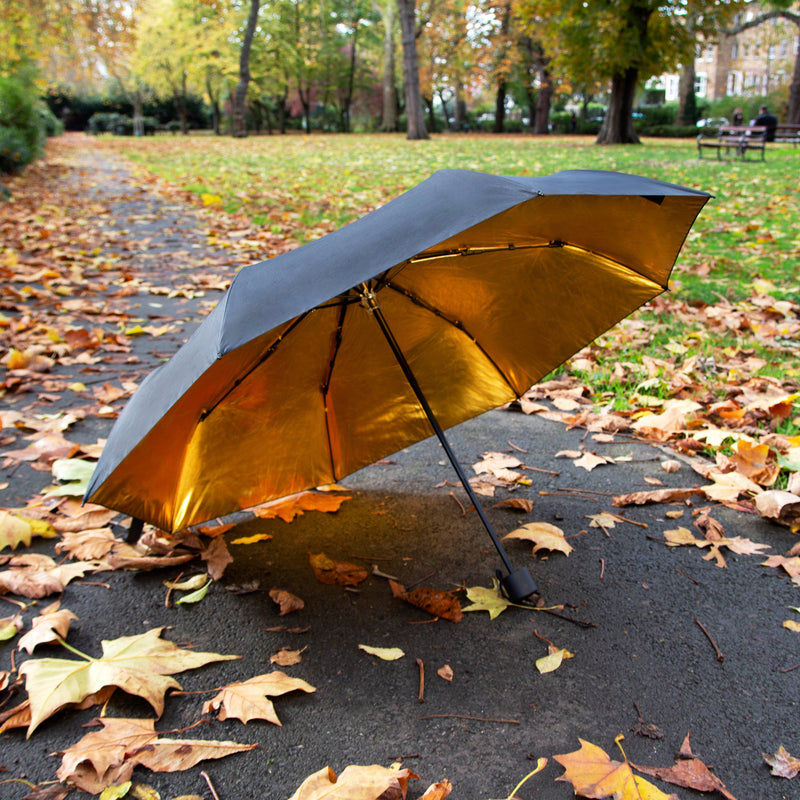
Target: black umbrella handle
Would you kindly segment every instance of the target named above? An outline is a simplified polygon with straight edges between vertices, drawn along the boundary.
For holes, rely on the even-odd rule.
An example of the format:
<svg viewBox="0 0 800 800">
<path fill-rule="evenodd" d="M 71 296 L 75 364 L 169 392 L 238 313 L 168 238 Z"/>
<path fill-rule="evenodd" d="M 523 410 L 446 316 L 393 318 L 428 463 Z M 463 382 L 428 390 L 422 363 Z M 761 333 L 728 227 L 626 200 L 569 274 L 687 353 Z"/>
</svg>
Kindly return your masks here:
<svg viewBox="0 0 800 800">
<path fill-rule="evenodd" d="M 501 582 L 504 593 L 514 602 L 518 602 L 528 597 L 537 590 L 535 582 L 526 568 L 514 570 L 509 558 L 454 453 L 414 374 L 381 311 L 373 292 L 364 286 L 361 292 L 367 309 L 372 313 L 387 341 L 395 357 L 462 484 L 480 519 L 488 533 L 509 574 Z"/>
</svg>

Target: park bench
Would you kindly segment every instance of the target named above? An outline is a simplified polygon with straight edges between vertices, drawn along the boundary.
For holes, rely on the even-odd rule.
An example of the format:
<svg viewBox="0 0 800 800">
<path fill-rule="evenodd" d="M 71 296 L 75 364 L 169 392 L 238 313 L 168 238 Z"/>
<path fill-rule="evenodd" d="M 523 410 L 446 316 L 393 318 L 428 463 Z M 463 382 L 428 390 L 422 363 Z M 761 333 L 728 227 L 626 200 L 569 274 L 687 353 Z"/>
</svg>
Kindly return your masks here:
<svg viewBox="0 0 800 800">
<path fill-rule="evenodd" d="M 765 160 L 765 148 L 767 128 L 763 126 L 721 126 L 715 135 L 699 134 L 697 140 L 698 158 L 702 158 L 704 149 L 709 148 L 715 150 L 719 160 L 732 154 L 745 160 L 748 150 L 761 150 L 761 160 Z"/>
<path fill-rule="evenodd" d="M 774 141 L 777 142 L 791 143 L 796 147 L 800 142 L 800 124 L 778 124 L 775 130 L 775 136 Z"/>
</svg>

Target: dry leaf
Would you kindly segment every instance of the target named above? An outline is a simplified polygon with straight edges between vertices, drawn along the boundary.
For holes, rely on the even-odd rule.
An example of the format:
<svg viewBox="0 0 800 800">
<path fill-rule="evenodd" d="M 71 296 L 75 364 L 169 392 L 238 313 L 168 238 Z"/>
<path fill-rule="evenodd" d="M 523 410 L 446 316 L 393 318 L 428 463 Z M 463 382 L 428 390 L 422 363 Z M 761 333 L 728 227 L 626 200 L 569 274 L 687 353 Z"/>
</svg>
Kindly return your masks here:
<svg viewBox="0 0 800 800">
<path fill-rule="evenodd" d="M 289 800 L 326 800 L 334 797 L 338 800 L 392 800 L 402 800 L 406 797 L 409 780 L 419 778 L 408 769 L 395 770 L 376 765 L 368 766 L 356 766 L 350 765 L 338 777 L 328 766 L 308 777 Z"/>
<path fill-rule="evenodd" d="M 302 662 L 301 654 L 305 648 L 302 650 L 295 650 L 284 648 L 271 656 L 270 663 L 282 667 L 292 666 Z"/>
<path fill-rule="evenodd" d="M 615 463 L 614 459 L 595 455 L 597 454 L 586 452 L 579 458 L 573 461 L 574 465 L 585 469 L 591 471 L 598 466 Z"/>
<path fill-rule="evenodd" d="M 509 498 L 498 503 L 493 506 L 495 508 L 509 508 L 526 513 L 530 513 L 533 509 L 534 501 L 526 498 Z"/>
<path fill-rule="evenodd" d="M 46 538 L 51 538 L 57 535 L 56 530 L 49 524 L 43 521 L 29 518 L 20 513 L 6 510 L 0 510 L 0 550 L 7 548 L 14 549 L 21 544 L 29 546 L 34 535 L 42 536 Z"/>
<path fill-rule="evenodd" d="M 179 683 L 169 675 L 216 661 L 236 659 L 240 656 L 191 651 L 159 638 L 163 628 L 155 628 L 142 634 L 102 642 L 103 657 L 81 661 L 51 658 L 26 660 L 18 670 L 25 678 L 25 686 L 31 702 L 31 720 L 28 736 L 46 719 L 66 705 L 81 702 L 84 698 L 109 686 L 114 686 L 147 700 L 159 716 L 163 710 L 165 692 L 171 688 L 180 688 Z"/>
<path fill-rule="evenodd" d="M 449 682 L 453 682 L 454 674 L 452 669 L 447 663 L 437 670 L 437 675 L 443 679 Z"/>
<path fill-rule="evenodd" d="M 466 589 L 467 598 L 471 601 L 471 605 L 465 607 L 461 610 L 464 612 L 481 611 L 487 611 L 490 616 L 490 620 L 494 619 L 507 608 L 515 604 L 500 594 L 500 585 L 498 579 L 492 578 L 493 584 L 492 588 L 480 587 L 470 587 Z"/>
<path fill-rule="evenodd" d="M 266 519 L 279 518 L 288 523 L 296 517 L 301 515 L 306 511 L 336 512 L 346 500 L 352 499 L 351 497 L 311 491 L 305 491 L 297 494 L 267 502 L 251 509 L 252 513 L 259 518 Z"/>
<path fill-rule="evenodd" d="M 260 533 L 231 540 L 230 544 L 241 545 L 246 545 L 256 543 L 260 541 L 266 541 L 272 539 L 272 535 L 264 533 Z"/>
<path fill-rule="evenodd" d="M 525 525 L 506 535 L 503 539 L 521 539 L 534 542 L 533 555 L 540 550 L 560 551 L 568 557 L 573 549 L 566 541 L 563 531 L 558 527 L 546 522 L 533 522 Z"/>
<path fill-rule="evenodd" d="M 573 658 L 574 654 L 564 649 L 557 648 L 551 645 L 547 656 L 542 657 L 536 660 L 535 664 L 540 674 L 552 672 L 560 667 L 564 659 Z"/>
<path fill-rule="evenodd" d="M 36 554 L 27 554 L 13 557 L 8 562 L 10 568 L 0 573 L 0 594 L 9 593 L 21 595 L 29 598 L 38 599 L 63 591 L 64 587 L 74 579 L 82 577 L 88 572 L 109 569 L 105 562 L 89 561 L 82 561 L 57 565 L 55 561 L 47 556 Z"/>
<path fill-rule="evenodd" d="M 729 800 L 737 799 L 729 792 L 722 781 L 700 760 L 693 756 L 689 742 L 689 737 L 687 733 L 675 763 L 672 767 L 664 768 L 631 765 L 638 771 L 672 784 L 702 792 L 710 792 L 717 791 Z"/>
<path fill-rule="evenodd" d="M 32 629 L 21 638 L 18 643 L 18 648 L 24 650 L 30 655 L 37 645 L 57 642 L 60 638 L 65 640 L 72 620 L 79 620 L 76 615 L 67 609 L 60 609 L 58 601 L 45 609 L 42 614 L 32 620 Z"/>
<path fill-rule="evenodd" d="M 663 489 L 636 492 L 613 497 L 613 505 L 618 507 L 630 505 L 643 505 L 651 503 L 665 503 L 682 501 L 691 497 L 702 493 L 702 489 L 692 488 L 667 488 Z"/>
<path fill-rule="evenodd" d="M 760 565 L 776 568 L 781 566 L 790 576 L 794 584 L 800 586 L 800 556 L 787 557 L 778 555 L 771 555 Z"/>
<path fill-rule="evenodd" d="M 790 779 L 797 777 L 800 772 L 800 759 L 794 757 L 790 755 L 782 744 L 774 755 L 762 754 L 765 761 L 772 768 L 771 773 L 774 776 Z"/>
<path fill-rule="evenodd" d="M 667 795 L 655 786 L 642 778 L 634 775 L 629 764 L 612 760 L 602 749 L 580 738 L 581 746 L 580 750 L 553 756 L 566 770 L 565 774 L 555 779 L 572 783 L 575 793 L 584 797 L 599 800 L 603 798 L 613 798 L 613 800 L 679 800 L 676 794 Z"/>
<path fill-rule="evenodd" d="M 200 551 L 200 557 L 207 564 L 208 573 L 213 580 L 219 580 L 222 576 L 227 565 L 232 563 L 233 559 L 229 552 L 225 541 L 223 537 L 212 538 L 212 540 L 206 549 Z"/>
<path fill-rule="evenodd" d="M 755 505 L 758 512 L 763 518 L 772 519 L 781 524 L 788 526 L 794 531 L 800 530 L 800 496 L 790 492 L 778 490 L 769 490 L 757 495 L 755 499 Z"/>
<path fill-rule="evenodd" d="M 452 593 L 441 590 L 426 588 L 419 588 L 408 591 L 400 584 L 393 580 L 389 580 L 390 585 L 393 595 L 437 617 L 443 618 L 455 623 L 460 622 L 462 618 L 462 609 L 457 599 Z"/>
<path fill-rule="evenodd" d="M 109 527 L 95 529 L 88 529 L 62 533 L 61 541 L 56 544 L 56 553 L 66 552 L 73 558 L 83 560 L 101 559 L 108 555 L 119 541 Z"/>
<path fill-rule="evenodd" d="M 262 719 L 279 726 L 281 725 L 272 703 L 268 698 L 282 695 L 295 690 L 299 690 L 311 693 L 316 691 L 315 687 L 300 679 L 291 677 L 280 671 L 260 675 L 243 682 L 238 682 L 227 685 L 213 698 L 203 705 L 203 714 L 219 710 L 218 717 L 221 721 L 230 718 L 240 719 L 244 724 L 253 719 Z"/>
<path fill-rule="evenodd" d="M 392 661 L 397 660 L 405 656 L 405 652 L 399 648 L 385 648 L 368 646 L 368 645 L 359 644 L 357 648 L 384 661 Z"/>
<path fill-rule="evenodd" d="M 423 795 L 420 796 L 419 800 L 444 800 L 444 798 L 448 797 L 452 791 L 452 784 L 449 780 L 445 779 L 443 781 L 430 785 L 426 790 Z"/>
<path fill-rule="evenodd" d="M 315 554 L 309 553 L 309 562 L 317 580 L 326 585 L 354 586 L 366 579 L 369 574 L 368 570 L 358 565 L 344 561 L 335 561 L 323 553 Z"/>
<path fill-rule="evenodd" d="M 269 596 L 274 602 L 280 606 L 279 616 L 283 616 L 292 612 L 302 610 L 305 606 L 304 601 L 295 595 L 283 589 L 274 588 L 269 591 Z"/>
</svg>

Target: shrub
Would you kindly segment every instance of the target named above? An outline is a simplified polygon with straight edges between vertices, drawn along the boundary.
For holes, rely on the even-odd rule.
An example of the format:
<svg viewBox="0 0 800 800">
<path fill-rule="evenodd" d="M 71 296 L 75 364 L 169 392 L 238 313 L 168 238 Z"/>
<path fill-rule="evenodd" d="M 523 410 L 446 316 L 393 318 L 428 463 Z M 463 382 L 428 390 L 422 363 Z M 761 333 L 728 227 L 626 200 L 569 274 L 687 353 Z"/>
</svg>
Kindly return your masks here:
<svg viewBox="0 0 800 800">
<path fill-rule="evenodd" d="M 11 174 L 16 172 L 28 163 L 33 160 L 33 154 L 29 146 L 24 132 L 17 128 L 0 125 L 0 174 Z"/>
<path fill-rule="evenodd" d="M 0 76 L 0 172 L 15 172 L 41 154 L 46 136 L 47 125 L 43 105 L 36 95 L 33 80 L 25 75 Z"/>
</svg>

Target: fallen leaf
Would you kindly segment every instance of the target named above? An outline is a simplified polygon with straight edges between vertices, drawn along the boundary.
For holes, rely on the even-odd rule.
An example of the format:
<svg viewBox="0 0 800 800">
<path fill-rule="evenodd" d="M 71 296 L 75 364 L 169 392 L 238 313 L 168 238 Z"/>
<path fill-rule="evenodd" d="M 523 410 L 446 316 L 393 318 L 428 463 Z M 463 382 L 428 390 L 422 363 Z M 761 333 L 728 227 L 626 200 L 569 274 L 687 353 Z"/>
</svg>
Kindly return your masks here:
<svg viewBox="0 0 800 800">
<path fill-rule="evenodd" d="M 499 582 L 496 578 L 492 578 L 493 584 L 491 588 L 481 587 L 480 586 L 466 588 L 467 599 L 471 600 L 471 605 L 462 608 L 462 612 L 481 611 L 487 611 L 490 616 L 490 620 L 494 619 L 508 607 L 514 605 L 511 601 L 501 595 Z"/>
<path fill-rule="evenodd" d="M 66 638 L 72 621 L 79 619 L 74 613 L 67 609 L 60 609 L 60 603 L 56 602 L 43 610 L 42 614 L 32 620 L 32 629 L 25 634 L 18 642 L 18 648 L 24 650 L 30 655 L 37 645 L 53 643 Z"/>
<path fill-rule="evenodd" d="M 100 559 L 107 556 L 121 540 L 116 539 L 110 527 L 95 529 L 90 529 L 63 533 L 61 539 L 56 545 L 56 553 L 66 552 L 73 558 L 84 560 Z"/>
<path fill-rule="evenodd" d="M 576 466 L 591 471 L 598 466 L 615 463 L 614 459 L 608 458 L 587 452 L 572 462 Z"/>
<path fill-rule="evenodd" d="M 674 766 L 666 768 L 632 765 L 637 771 L 660 779 L 672 784 L 702 792 L 710 792 L 717 791 L 729 800 L 737 800 L 728 790 L 724 783 L 699 759 L 693 756 L 689 742 L 688 733 L 684 740 Z"/>
<path fill-rule="evenodd" d="M 793 583 L 800 586 L 800 556 L 787 557 L 778 555 L 773 555 L 768 557 L 765 561 L 761 562 L 761 566 L 774 567 L 772 568 L 782 567 L 792 579 Z"/>
<path fill-rule="evenodd" d="M 793 620 L 785 620 L 782 624 L 783 627 L 794 632 L 800 632 L 800 622 Z"/>
<path fill-rule="evenodd" d="M 169 688 L 181 688 L 172 674 L 217 661 L 237 659 L 239 656 L 187 650 L 160 638 L 163 628 L 158 627 L 139 635 L 101 641 L 103 656 L 97 659 L 86 656 L 84 661 L 51 658 L 26 660 L 18 670 L 25 678 L 25 685 L 31 704 L 31 723 L 28 730 L 28 737 L 46 719 L 66 705 L 77 703 L 108 686 L 114 686 L 148 701 L 159 717 L 163 711 L 164 697 Z"/>
<path fill-rule="evenodd" d="M 601 748 L 580 738 L 581 746 L 580 750 L 553 756 L 567 771 L 555 780 L 572 782 L 575 793 L 584 797 L 599 800 L 603 798 L 613 798 L 613 800 L 679 800 L 676 794 L 667 795 L 655 786 L 642 778 L 634 775 L 629 764 L 612 760 Z"/>
<path fill-rule="evenodd" d="M 203 714 L 218 711 L 218 719 L 223 720 L 230 718 L 238 719 L 246 724 L 249 720 L 262 719 L 279 726 L 281 723 L 275 711 L 273 704 L 268 698 L 275 697 L 297 690 L 312 693 L 317 690 L 305 681 L 298 678 L 290 677 L 279 670 L 253 677 L 243 682 L 236 682 L 223 687 L 217 695 L 203 704 Z"/>
<path fill-rule="evenodd" d="M 462 621 L 462 609 L 456 597 L 450 592 L 429 588 L 419 588 L 408 591 L 400 584 L 393 580 L 389 580 L 390 587 L 394 596 L 407 602 L 433 615 L 456 623 Z"/>
<path fill-rule="evenodd" d="M 795 532 L 800 530 L 800 496 L 790 492 L 778 490 L 769 490 L 757 495 L 755 499 L 755 505 L 758 512 L 763 518 L 772 519 L 781 524 L 788 526 Z"/>
<path fill-rule="evenodd" d="M 296 517 L 301 515 L 306 511 L 319 511 L 329 513 L 338 511 L 341 505 L 352 497 L 312 491 L 305 491 L 297 494 L 267 502 L 251 509 L 252 513 L 257 517 L 264 519 L 279 518 L 288 523 Z"/>
<path fill-rule="evenodd" d="M 20 630 L 22 630 L 23 624 L 21 612 L 20 612 L 12 616 L 0 619 L 0 642 L 5 642 L 15 637 Z"/>
<path fill-rule="evenodd" d="M 385 648 L 368 646 L 368 645 L 359 644 L 357 648 L 382 660 L 389 661 L 397 660 L 405 656 L 405 654 L 403 650 L 399 648 Z"/>
<path fill-rule="evenodd" d="M 550 646 L 548 655 L 540 658 L 536 660 L 535 664 L 540 674 L 543 674 L 555 671 L 560 667 L 564 659 L 573 658 L 574 654 L 565 649 L 561 649 Z"/>
<path fill-rule="evenodd" d="M 295 595 L 283 589 L 274 588 L 269 591 L 269 596 L 274 602 L 280 606 L 279 617 L 296 611 L 302 610 L 305 606 L 304 601 Z"/>
<path fill-rule="evenodd" d="M 533 509 L 534 501 L 526 498 L 509 498 L 492 506 L 495 508 L 509 508 L 516 511 L 520 511 L 526 513 L 530 513 Z"/>
<path fill-rule="evenodd" d="M 774 755 L 762 754 L 763 758 L 771 768 L 771 775 L 791 779 L 796 777 L 800 772 L 800 759 L 790 755 L 782 744 Z"/>
<path fill-rule="evenodd" d="M 274 538 L 269 534 L 261 533 L 245 537 L 241 537 L 236 539 L 231 540 L 230 544 L 240 545 L 244 545 L 256 543 L 260 541 L 264 541 Z"/>
<path fill-rule="evenodd" d="M 407 769 L 398 769 L 386 768 L 378 765 L 366 766 L 349 765 L 338 778 L 330 767 L 326 767 L 306 778 L 289 800 L 326 800 L 334 797 L 338 800 L 402 800 L 406 797 L 409 780 L 419 777 Z"/>
<path fill-rule="evenodd" d="M 32 519 L 18 513 L 7 510 L 0 510 L 0 550 L 7 548 L 14 549 L 21 544 L 26 546 L 30 545 L 34 535 L 50 538 L 57 536 L 56 530 L 49 524 L 40 520 Z"/>
<path fill-rule="evenodd" d="M 200 551 L 200 557 L 206 563 L 209 575 L 214 580 L 219 580 L 222 576 L 226 567 L 234 561 L 229 552 L 225 541 L 223 537 L 212 538 L 212 542 L 204 549 Z"/>
<path fill-rule="evenodd" d="M 420 800 L 444 800 L 444 798 L 448 797 L 452 791 L 452 784 L 449 780 L 445 779 L 440 782 L 435 783 L 430 785 L 419 799 Z"/>
<path fill-rule="evenodd" d="M 365 580 L 369 574 L 368 570 L 358 565 L 344 561 L 335 561 L 323 553 L 315 554 L 309 553 L 309 562 L 316 578 L 322 583 L 327 585 L 354 586 Z"/>
<path fill-rule="evenodd" d="M 534 522 L 525 525 L 506 535 L 503 539 L 521 539 L 534 542 L 533 555 L 540 550 L 560 551 L 567 556 L 575 549 L 565 540 L 563 531 L 556 526 L 545 522 Z"/>
<path fill-rule="evenodd" d="M 452 682 L 454 677 L 454 673 L 451 667 L 447 663 L 437 670 L 437 675 L 448 682 Z"/>
<path fill-rule="evenodd" d="M 107 569 L 108 565 L 103 562 L 92 561 L 58 564 L 47 556 L 36 554 L 12 557 L 8 562 L 10 568 L 0 573 L 0 594 L 11 593 L 35 599 L 39 599 L 49 595 L 62 592 L 65 586 L 76 578 L 83 577 L 86 573 Z"/>
<path fill-rule="evenodd" d="M 642 491 L 613 497 L 613 505 L 618 507 L 630 505 L 643 505 L 651 503 L 663 503 L 683 501 L 691 497 L 702 493 L 702 490 L 697 488 L 667 488 L 658 490 Z"/>
<path fill-rule="evenodd" d="M 207 594 L 209 588 L 213 582 L 211 579 L 208 579 L 201 587 L 181 597 L 176 601 L 176 605 L 184 605 L 197 603 L 204 599 Z"/>
</svg>

